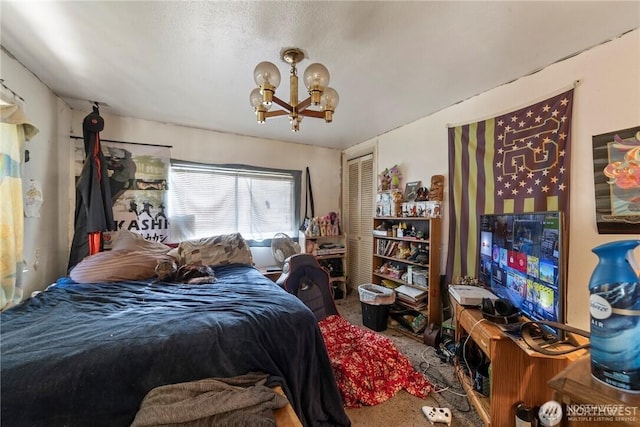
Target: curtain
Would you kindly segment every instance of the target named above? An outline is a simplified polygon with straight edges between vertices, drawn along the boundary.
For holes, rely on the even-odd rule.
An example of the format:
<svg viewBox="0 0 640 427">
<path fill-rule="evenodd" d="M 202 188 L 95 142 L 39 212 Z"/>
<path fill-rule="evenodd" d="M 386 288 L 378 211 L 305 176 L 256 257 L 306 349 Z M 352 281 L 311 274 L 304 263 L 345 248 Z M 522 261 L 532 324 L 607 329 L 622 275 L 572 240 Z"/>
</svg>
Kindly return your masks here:
<svg viewBox="0 0 640 427">
<path fill-rule="evenodd" d="M 22 103 L 3 92 L 0 104 L 0 201 L 0 266 L 0 310 L 22 301 L 21 277 L 23 260 L 23 245 L 24 225 L 23 196 L 21 166 L 23 162 L 23 142 L 32 138 L 38 133 L 38 129 L 28 120 L 24 112 Z"/>
<path fill-rule="evenodd" d="M 456 276 L 476 276 L 479 254 L 478 231 L 478 218 L 480 214 L 533 212 L 538 211 L 563 211 L 565 220 L 565 233 L 568 233 L 569 205 L 569 178 L 571 121 L 574 89 L 509 113 L 474 123 L 448 128 L 449 160 L 449 187 L 450 201 L 449 244 L 447 264 L 447 279 L 450 283 Z M 565 238 L 565 245 L 570 240 Z"/>
</svg>

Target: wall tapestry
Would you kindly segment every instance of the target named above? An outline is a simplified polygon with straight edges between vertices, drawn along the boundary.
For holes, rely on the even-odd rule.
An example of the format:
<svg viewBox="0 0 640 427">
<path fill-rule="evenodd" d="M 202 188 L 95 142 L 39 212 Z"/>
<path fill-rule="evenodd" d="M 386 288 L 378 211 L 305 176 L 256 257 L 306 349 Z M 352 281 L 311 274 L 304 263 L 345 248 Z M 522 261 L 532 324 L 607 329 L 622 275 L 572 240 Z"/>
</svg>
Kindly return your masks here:
<svg viewBox="0 0 640 427">
<path fill-rule="evenodd" d="M 570 143 L 571 121 L 574 89 L 572 89 L 545 100 L 506 114 L 478 122 L 448 128 L 449 160 L 449 180 L 450 210 L 447 279 L 450 283 L 457 276 L 477 276 L 478 242 L 479 231 L 477 222 L 480 214 L 530 212 L 559 210 L 565 212 L 565 226 L 568 231 Z"/>
<path fill-rule="evenodd" d="M 113 214 L 116 225 L 116 230 L 124 229 L 141 234 L 145 239 L 167 243 L 169 239 L 169 224 L 166 211 L 167 201 L 167 186 L 170 163 L 170 147 L 102 140 L 101 144 L 103 153 L 106 160 L 113 205 Z M 76 178 L 81 173 L 84 149 L 81 141 L 76 141 L 75 148 L 75 156 Z M 109 233 L 105 233 L 105 249 L 109 248 Z"/>
<path fill-rule="evenodd" d="M 593 149 L 596 213 L 597 226 L 599 234 L 635 234 L 640 233 L 640 126 L 599 135 L 592 137 Z"/>
</svg>

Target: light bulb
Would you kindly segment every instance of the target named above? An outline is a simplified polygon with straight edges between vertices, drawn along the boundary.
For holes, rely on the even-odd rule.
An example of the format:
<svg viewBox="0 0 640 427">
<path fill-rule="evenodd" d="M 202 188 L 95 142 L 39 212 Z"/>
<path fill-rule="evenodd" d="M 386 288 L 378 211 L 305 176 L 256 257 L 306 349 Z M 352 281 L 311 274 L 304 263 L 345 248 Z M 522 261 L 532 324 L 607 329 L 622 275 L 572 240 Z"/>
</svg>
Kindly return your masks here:
<svg viewBox="0 0 640 427">
<path fill-rule="evenodd" d="M 320 103 L 324 112 L 325 123 L 331 123 L 333 118 L 333 114 L 339 102 L 339 97 L 337 93 L 333 88 L 329 87 L 325 88 L 321 97 Z"/>
<path fill-rule="evenodd" d="M 253 108 L 256 109 L 262 105 L 262 103 L 263 97 L 261 93 L 260 88 L 256 88 L 254 89 L 253 89 L 250 95 L 250 103 Z"/>
<path fill-rule="evenodd" d="M 277 67 L 273 63 L 266 61 L 260 63 L 255 67 L 254 72 L 254 79 L 257 85 L 261 86 L 265 84 L 272 86 L 276 88 L 279 86 L 281 79 L 280 73 Z"/>
<path fill-rule="evenodd" d="M 317 63 L 313 63 L 307 67 L 304 73 L 303 77 L 305 85 L 308 90 L 312 90 L 317 89 L 321 90 L 329 84 L 330 78 L 329 72 L 325 66 L 321 64 Z"/>
<path fill-rule="evenodd" d="M 337 92 L 332 88 L 326 87 L 323 92 L 320 102 L 323 110 L 327 110 L 334 111 L 339 103 L 339 97 Z"/>
<path fill-rule="evenodd" d="M 259 87 L 252 90 L 250 97 L 250 103 L 254 109 L 256 114 L 258 123 L 264 123 L 266 119 L 265 114 L 270 108 L 272 104 L 265 105 L 263 102 L 263 96 Z"/>
</svg>

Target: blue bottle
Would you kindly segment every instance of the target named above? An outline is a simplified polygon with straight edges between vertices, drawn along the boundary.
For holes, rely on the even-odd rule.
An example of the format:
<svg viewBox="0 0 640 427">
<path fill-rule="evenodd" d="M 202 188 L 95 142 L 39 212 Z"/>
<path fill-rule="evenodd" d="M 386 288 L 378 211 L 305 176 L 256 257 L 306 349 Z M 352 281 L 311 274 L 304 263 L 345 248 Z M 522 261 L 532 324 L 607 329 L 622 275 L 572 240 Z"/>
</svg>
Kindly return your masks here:
<svg viewBox="0 0 640 427">
<path fill-rule="evenodd" d="M 640 281 L 633 267 L 633 250 L 640 245 L 640 240 L 624 240 L 604 244 L 591 249 L 600 259 L 593 272 L 589 283 L 590 295 L 590 314 L 591 372 L 593 377 L 606 384 L 627 391 L 640 393 Z"/>
</svg>

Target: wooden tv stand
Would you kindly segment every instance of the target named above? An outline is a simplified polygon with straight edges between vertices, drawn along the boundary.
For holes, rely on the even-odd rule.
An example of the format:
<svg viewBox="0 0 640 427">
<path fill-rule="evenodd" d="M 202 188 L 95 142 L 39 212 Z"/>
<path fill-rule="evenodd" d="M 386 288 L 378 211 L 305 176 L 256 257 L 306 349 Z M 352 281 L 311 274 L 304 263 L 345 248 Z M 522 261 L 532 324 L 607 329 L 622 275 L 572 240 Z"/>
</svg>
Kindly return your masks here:
<svg viewBox="0 0 640 427">
<path fill-rule="evenodd" d="M 570 363 L 586 353 L 584 349 L 563 356 L 549 356 L 534 352 L 523 342 L 510 338 L 496 325 L 484 319 L 480 310 L 476 308 L 468 308 L 460 305 L 452 299 L 454 308 L 456 342 L 463 346 L 468 335 L 477 345 L 491 362 L 490 379 L 490 396 L 485 396 L 474 390 L 472 379 L 467 376 L 462 368 L 465 362 L 461 359 L 456 362 L 458 376 L 469 399 L 486 426 L 498 427 L 513 426 L 515 422 L 515 406 L 519 401 L 530 407 L 539 406 L 552 399 L 553 391 L 547 384 L 549 380 L 564 369 Z"/>
</svg>

